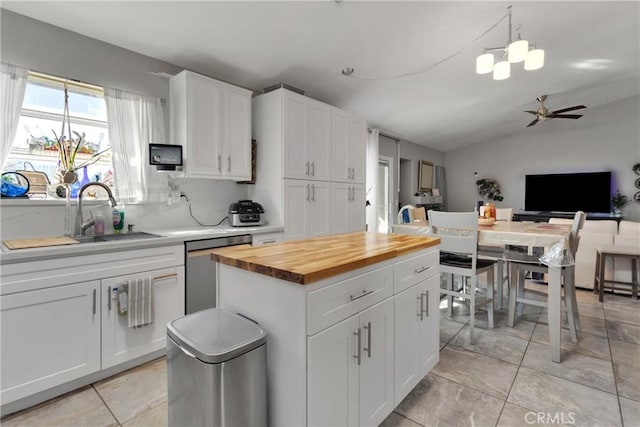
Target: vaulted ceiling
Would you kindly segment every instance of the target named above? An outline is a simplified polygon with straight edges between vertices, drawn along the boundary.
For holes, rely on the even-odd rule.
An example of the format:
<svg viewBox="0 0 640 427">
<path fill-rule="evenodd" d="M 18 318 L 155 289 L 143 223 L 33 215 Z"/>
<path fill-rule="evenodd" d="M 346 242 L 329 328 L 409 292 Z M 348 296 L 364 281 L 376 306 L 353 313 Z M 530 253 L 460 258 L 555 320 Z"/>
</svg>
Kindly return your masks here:
<svg viewBox="0 0 640 427">
<path fill-rule="evenodd" d="M 517 132 L 535 132 L 542 124 L 525 129 L 533 117 L 522 110 L 536 110 L 538 95 L 549 94 L 546 105 L 552 110 L 583 103 L 588 108 L 579 112 L 590 115 L 590 109 L 640 93 L 640 2 L 552 1 L 499 2 L 493 1 L 325 1 L 272 1 L 154 1 L 2 1 L 2 8 L 152 57 L 258 91 L 281 82 L 300 88 L 312 97 L 359 114 L 368 120 L 370 125 L 390 134 L 443 152 Z M 524 71 L 522 64 L 512 64 L 510 79 L 496 82 L 488 75 L 475 74 L 475 59 L 486 47 L 505 46 L 508 30 L 507 18 L 493 27 L 506 13 L 508 4 L 513 4 L 513 28 L 520 27 L 521 36 L 545 50 L 545 67 L 535 71 Z M 341 74 L 345 66 L 355 69 L 351 78 Z"/>
</svg>

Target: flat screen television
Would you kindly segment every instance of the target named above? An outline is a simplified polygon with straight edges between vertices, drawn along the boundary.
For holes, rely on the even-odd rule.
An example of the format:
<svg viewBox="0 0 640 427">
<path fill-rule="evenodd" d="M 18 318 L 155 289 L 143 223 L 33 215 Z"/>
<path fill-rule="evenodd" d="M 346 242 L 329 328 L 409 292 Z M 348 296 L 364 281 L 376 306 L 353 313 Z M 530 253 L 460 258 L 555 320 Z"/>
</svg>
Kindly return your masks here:
<svg viewBox="0 0 640 427">
<path fill-rule="evenodd" d="M 588 173 L 573 173 L 525 175 L 525 211 L 564 212 L 575 212 L 579 210 L 589 213 L 609 213 L 611 206 L 611 172 L 590 172 Z"/>
<path fill-rule="evenodd" d="M 183 166 L 182 149 L 182 145 L 174 145 L 154 143 L 149 143 L 149 163 L 156 166 L 157 170 L 170 171 L 175 171 L 177 166 Z"/>
</svg>

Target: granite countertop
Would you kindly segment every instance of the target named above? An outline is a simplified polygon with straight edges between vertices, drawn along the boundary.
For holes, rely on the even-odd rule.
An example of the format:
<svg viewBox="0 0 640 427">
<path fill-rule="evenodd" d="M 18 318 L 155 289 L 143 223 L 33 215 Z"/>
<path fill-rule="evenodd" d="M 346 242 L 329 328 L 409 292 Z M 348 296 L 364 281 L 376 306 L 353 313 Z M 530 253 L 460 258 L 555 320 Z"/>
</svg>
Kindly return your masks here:
<svg viewBox="0 0 640 427">
<path fill-rule="evenodd" d="M 182 243 L 188 241 L 246 234 L 260 234 L 284 231 L 282 226 L 265 225 L 253 227 L 232 227 L 228 226 L 208 227 L 169 227 L 163 228 L 134 230 L 155 234 L 161 236 L 156 238 L 137 239 L 91 243 L 85 243 L 24 249 L 9 250 L 3 245 L 0 254 L 0 265 L 14 263 L 72 256 L 156 247 Z"/>
<path fill-rule="evenodd" d="M 352 233 L 291 241 L 260 247 L 244 245 L 215 249 L 211 250 L 212 260 L 242 269 L 259 273 L 300 284 L 308 284 L 406 254 L 410 252 L 435 246 L 440 243 L 440 239 L 428 237 L 367 232 Z"/>
</svg>

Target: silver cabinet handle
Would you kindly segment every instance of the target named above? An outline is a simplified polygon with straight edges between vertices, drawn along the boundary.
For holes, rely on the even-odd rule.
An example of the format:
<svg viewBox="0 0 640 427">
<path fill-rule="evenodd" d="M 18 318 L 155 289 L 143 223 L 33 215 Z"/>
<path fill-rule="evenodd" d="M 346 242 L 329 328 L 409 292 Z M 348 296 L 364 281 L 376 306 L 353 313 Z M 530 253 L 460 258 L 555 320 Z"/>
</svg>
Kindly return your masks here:
<svg viewBox="0 0 640 427">
<path fill-rule="evenodd" d="M 231 158 L 232 157 L 228 156 L 228 172 L 231 172 Z"/>
<path fill-rule="evenodd" d="M 423 294 L 420 294 L 420 295 L 416 297 L 418 303 L 418 307 L 419 309 L 417 315 L 420 319 L 420 321 L 424 320 L 423 303 Z"/>
<path fill-rule="evenodd" d="M 372 329 L 371 322 L 368 322 L 366 327 L 365 325 L 363 329 L 366 329 L 368 338 L 366 339 L 368 340 L 367 347 L 363 349 L 367 352 L 369 358 L 371 358 L 372 346 Z"/>
<path fill-rule="evenodd" d="M 217 158 L 217 164 L 218 162 L 217 168 L 220 173 L 221 171 L 221 155 L 218 155 Z"/>
<path fill-rule="evenodd" d="M 311 199 L 314 203 L 315 201 L 315 186 L 313 183 L 311 186 L 312 192 L 312 197 Z"/>
<path fill-rule="evenodd" d="M 305 165 L 305 175 L 309 176 L 309 162 L 306 162 Z"/>
<path fill-rule="evenodd" d="M 353 180 L 355 177 L 355 169 L 353 168 L 351 168 L 351 179 Z"/>
<path fill-rule="evenodd" d="M 310 200 L 310 186 L 311 185 L 307 184 L 306 189 L 306 201 L 309 202 Z"/>
<path fill-rule="evenodd" d="M 112 299 L 111 294 L 112 290 L 111 286 L 109 286 L 107 292 L 108 310 L 111 311 L 112 307 Z"/>
<path fill-rule="evenodd" d="M 419 267 L 421 268 L 417 268 L 413 271 L 417 274 L 421 273 L 429 269 L 431 267 Z"/>
<path fill-rule="evenodd" d="M 425 319 L 424 318 L 425 310 L 424 305 L 425 307 L 425 297 L 427 297 L 427 293 L 422 294 L 421 292 L 420 297 L 420 304 L 421 316 L 421 320 Z M 427 312 L 427 316 L 428 318 L 428 314 Z"/>
<path fill-rule="evenodd" d="M 424 295 L 425 295 L 425 311 L 426 317 L 429 317 L 429 291 L 427 290 Z"/>
<path fill-rule="evenodd" d="M 357 350 L 356 355 L 352 356 L 357 360 L 357 365 L 361 365 L 361 328 L 358 328 L 357 332 L 353 332 L 353 335 L 355 335 L 357 339 Z"/>
<path fill-rule="evenodd" d="M 311 176 L 315 176 L 315 162 L 311 162 Z"/>
<path fill-rule="evenodd" d="M 374 292 L 373 290 L 369 291 L 363 290 L 361 294 L 356 296 L 350 295 L 350 301 L 354 301 L 359 299 L 363 297 L 373 293 Z"/>
<path fill-rule="evenodd" d="M 355 201 L 355 187 L 351 187 L 352 196 L 351 199 L 353 201 Z"/>
<path fill-rule="evenodd" d="M 266 240 L 262 241 L 263 246 L 265 244 L 271 244 L 276 243 L 276 240 L 274 239 L 270 240 Z"/>
<path fill-rule="evenodd" d="M 351 201 L 352 199 L 351 185 L 350 187 L 349 185 L 348 190 L 348 201 Z"/>
<path fill-rule="evenodd" d="M 96 307 L 97 291 L 94 287 L 92 294 L 93 294 L 93 305 L 92 310 L 94 316 L 96 313 Z"/>
</svg>

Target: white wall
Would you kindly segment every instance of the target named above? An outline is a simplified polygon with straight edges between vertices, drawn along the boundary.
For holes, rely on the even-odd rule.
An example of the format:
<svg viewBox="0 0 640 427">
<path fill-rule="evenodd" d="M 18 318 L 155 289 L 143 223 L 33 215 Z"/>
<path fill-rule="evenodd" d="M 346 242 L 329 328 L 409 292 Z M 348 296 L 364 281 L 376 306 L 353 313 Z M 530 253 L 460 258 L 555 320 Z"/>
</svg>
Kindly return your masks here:
<svg viewBox="0 0 640 427">
<path fill-rule="evenodd" d="M 640 203 L 634 202 L 633 195 L 640 190 L 633 185 L 638 176 L 632 171 L 632 166 L 640 161 L 640 97 L 635 96 L 602 106 L 584 110 L 584 116 L 577 120 L 556 119 L 540 123 L 515 134 L 446 153 L 445 160 L 449 211 L 468 211 L 473 209 L 476 201 L 480 200 L 475 183 L 477 178 L 494 178 L 500 184 L 504 201 L 496 203 L 496 207 L 513 207 L 515 212 L 524 209 L 524 175 L 534 173 L 548 173 L 612 171 L 617 188 L 632 201 L 623 209 L 624 218 L 640 222 Z M 568 189 L 586 193 L 589 189 Z M 479 177 L 473 175 L 477 171 Z"/>
<path fill-rule="evenodd" d="M 149 72 L 162 72 L 174 74 L 182 70 L 177 66 L 142 55 L 4 10 L 0 8 L 1 60 L 45 73 L 95 84 L 158 97 L 169 101 L 169 80 L 156 76 Z M 2 219 L 2 238 L 11 238 L 61 234 L 64 230 L 64 202 L 30 205 L 13 201 L 7 202 L 3 201 L 0 205 L 0 215 Z M 247 197 L 247 186 L 224 181 L 206 180 L 177 180 L 180 189 L 187 194 L 193 205 L 192 209 L 196 217 L 207 224 L 218 222 L 225 215 L 230 203 Z M 191 226 L 197 224 L 189 215 L 186 203 L 170 205 L 163 203 L 129 205 L 126 209 L 126 222 L 136 224 L 137 229 L 167 226 Z M 166 134 L 169 139 L 169 102 L 164 104 Z"/>
</svg>

